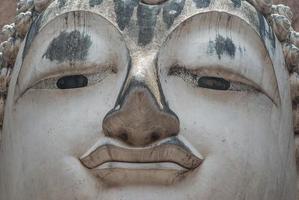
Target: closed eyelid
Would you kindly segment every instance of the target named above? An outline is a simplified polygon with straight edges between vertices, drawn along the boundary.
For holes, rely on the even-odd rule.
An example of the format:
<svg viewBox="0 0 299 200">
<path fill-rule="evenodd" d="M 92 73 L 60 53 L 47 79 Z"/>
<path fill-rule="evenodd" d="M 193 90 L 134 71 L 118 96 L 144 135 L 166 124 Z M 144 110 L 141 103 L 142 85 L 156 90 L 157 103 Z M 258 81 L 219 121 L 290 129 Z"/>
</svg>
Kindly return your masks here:
<svg viewBox="0 0 299 200">
<path fill-rule="evenodd" d="M 79 64 L 76 66 L 70 66 L 72 67 L 66 66 L 57 66 L 52 68 L 54 69 L 45 73 L 42 73 L 38 76 L 33 79 L 32 78 L 31 84 L 27 87 L 30 87 L 40 81 L 47 79 L 58 77 L 66 76 L 70 75 L 83 74 L 89 75 L 90 74 L 98 74 L 106 72 L 106 71 L 110 71 L 114 73 L 117 73 L 117 68 L 115 65 L 105 64 L 90 64 L 92 65 L 84 64 Z"/>
<path fill-rule="evenodd" d="M 116 66 L 112 65 L 106 65 L 108 66 L 102 65 L 98 65 L 96 66 L 90 66 L 88 67 L 86 66 L 80 69 L 66 70 L 66 68 L 60 67 L 60 70 L 56 71 L 54 72 L 56 73 L 48 73 L 33 80 L 25 87 L 23 87 L 22 91 L 21 89 L 18 96 L 16 99 L 16 101 L 24 95 L 28 90 L 33 89 L 59 89 L 56 84 L 58 80 L 64 77 L 67 77 L 75 75 L 76 76 L 86 76 L 88 79 L 88 85 L 92 85 L 98 83 L 96 82 L 100 82 L 110 74 L 114 74 L 118 72 Z"/>
<path fill-rule="evenodd" d="M 238 73 L 233 72 L 224 68 L 219 68 L 211 69 L 202 67 L 200 68 L 190 69 L 177 65 L 173 65 L 175 66 L 170 67 L 167 74 L 169 76 L 176 76 L 180 77 L 185 80 L 198 78 L 200 81 L 202 78 L 207 79 L 207 78 L 214 79 L 220 79 L 217 81 L 227 82 L 225 81 L 231 82 L 233 83 L 231 88 L 238 83 L 247 86 L 244 88 L 250 89 L 250 88 L 262 93 L 265 95 L 276 105 L 279 103 L 279 98 L 277 94 L 278 93 L 269 93 L 272 91 L 267 91 L 259 85 L 253 81 Z"/>
<path fill-rule="evenodd" d="M 110 68 L 106 68 L 105 70 L 94 72 L 96 73 L 70 73 L 68 74 L 51 77 L 45 78 L 39 81 L 32 86 L 27 89 L 31 89 L 29 88 L 37 89 L 71 89 L 89 86 L 100 82 L 106 78 L 109 74 L 116 73 L 116 71 L 115 71 Z M 71 82 L 75 82 L 72 85 L 74 86 L 66 86 L 71 84 Z M 75 83 L 77 82 L 78 84 Z"/>
<path fill-rule="evenodd" d="M 200 67 L 193 69 L 189 69 L 188 67 L 184 67 L 177 65 L 173 65 L 175 66 L 170 67 L 168 73 L 168 75 L 175 75 L 184 74 L 188 74 L 192 76 L 206 76 L 223 78 L 232 81 L 237 82 L 241 82 L 245 84 L 251 85 L 257 89 L 261 88 L 251 80 L 240 74 L 234 72 L 229 69 L 226 69 L 221 67 L 217 68 L 204 67 Z"/>
</svg>

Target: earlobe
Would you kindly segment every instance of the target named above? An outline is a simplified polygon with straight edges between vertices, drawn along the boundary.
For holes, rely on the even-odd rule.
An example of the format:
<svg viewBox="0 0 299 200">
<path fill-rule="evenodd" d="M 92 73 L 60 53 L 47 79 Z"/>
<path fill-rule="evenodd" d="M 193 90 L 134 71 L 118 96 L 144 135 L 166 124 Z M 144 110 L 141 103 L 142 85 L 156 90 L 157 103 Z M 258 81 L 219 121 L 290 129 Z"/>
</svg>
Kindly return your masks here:
<svg viewBox="0 0 299 200">
<path fill-rule="evenodd" d="M 295 152 L 296 160 L 297 176 L 297 187 L 296 185 L 297 191 L 297 196 L 299 193 L 299 135 L 295 135 L 295 147 L 296 151 Z"/>
<path fill-rule="evenodd" d="M 0 96 L 0 128 L 1 126 L 0 130 L 1 129 L 3 124 L 4 114 L 5 101 L 4 96 Z M 1 141 L 1 137 L 0 138 Z M 1 136 L 1 133 L 0 135 Z"/>
</svg>

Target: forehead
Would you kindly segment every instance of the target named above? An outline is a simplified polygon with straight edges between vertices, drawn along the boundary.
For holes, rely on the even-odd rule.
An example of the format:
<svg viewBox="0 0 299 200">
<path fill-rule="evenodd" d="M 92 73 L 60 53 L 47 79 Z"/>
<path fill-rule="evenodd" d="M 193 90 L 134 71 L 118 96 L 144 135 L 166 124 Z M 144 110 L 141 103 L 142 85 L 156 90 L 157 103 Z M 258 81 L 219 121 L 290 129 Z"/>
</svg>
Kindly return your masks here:
<svg viewBox="0 0 299 200">
<path fill-rule="evenodd" d="M 58 20 L 58 16 L 62 16 L 69 12 L 78 11 L 88 12 L 102 16 L 105 19 L 121 33 L 129 49 L 134 49 L 134 51 L 145 50 L 158 49 L 163 43 L 172 31 L 189 19 L 196 15 L 214 12 L 222 13 L 226 13 L 232 17 L 236 17 L 242 20 L 246 23 L 258 34 L 268 50 L 270 54 L 274 52 L 275 46 L 275 38 L 271 29 L 262 15 L 255 10 L 255 8 L 245 1 L 237 0 L 169 0 L 157 5 L 150 5 L 138 0 L 116 0 L 112 1 L 94 0 L 74 0 L 70 1 L 64 0 L 59 0 L 54 2 L 48 7 L 46 11 L 39 16 L 32 25 L 27 37 L 25 47 L 23 53 L 23 59 L 26 55 L 27 51 L 35 37 L 46 25 L 53 21 Z M 99 27 L 101 25 L 99 20 Z"/>
</svg>

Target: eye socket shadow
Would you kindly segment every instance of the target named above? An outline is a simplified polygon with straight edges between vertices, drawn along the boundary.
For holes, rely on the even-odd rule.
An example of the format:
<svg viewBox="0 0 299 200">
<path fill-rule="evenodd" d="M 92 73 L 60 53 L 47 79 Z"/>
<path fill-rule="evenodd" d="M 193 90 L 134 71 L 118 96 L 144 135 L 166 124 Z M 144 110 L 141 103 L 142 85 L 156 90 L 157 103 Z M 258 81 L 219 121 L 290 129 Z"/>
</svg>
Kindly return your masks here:
<svg viewBox="0 0 299 200">
<path fill-rule="evenodd" d="M 56 84 L 59 89 L 69 89 L 85 87 L 88 85 L 88 78 L 83 75 L 73 75 L 69 76 L 65 76 L 59 79 Z"/>
<path fill-rule="evenodd" d="M 230 82 L 222 78 L 215 77 L 211 77 L 206 76 L 199 78 L 199 79 L 197 83 L 198 88 L 199 87 L 211 89 L 218 90 L 228 90 L 230 87 Z"/>
</svg>

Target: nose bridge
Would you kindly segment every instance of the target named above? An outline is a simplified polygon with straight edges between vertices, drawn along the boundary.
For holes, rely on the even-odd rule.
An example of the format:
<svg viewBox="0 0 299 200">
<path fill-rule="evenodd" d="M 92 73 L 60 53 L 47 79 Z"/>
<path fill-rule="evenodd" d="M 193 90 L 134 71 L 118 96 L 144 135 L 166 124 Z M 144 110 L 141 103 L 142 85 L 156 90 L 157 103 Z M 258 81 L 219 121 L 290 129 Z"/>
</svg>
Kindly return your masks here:
<svg viewBox="0 0 299 200">
<path fill-rule="evenodd" d="M 102 123 L 104 134 L 109 137 L 116 138 L 133 146 L 145 146 L 151 143 L 168 137 L 177 135 L 179 131 L 179 119 L 168 107 L 163 99 L 163 92 L 158 81 L 158 77 L 153 75 L 155 73 L 150 74 L 150 69 L 154 71 L 155 67 L 149 68 L 137 69 L 132 66 L 132 72 L 127 78 L 125 85 L 118 98 L 115 108 L 113 109 L 107 114 Z M 154 63 L 152 60 L 145 63 Z M 143 67 L 139 65 L 138 67 Z"/>
</svg>

